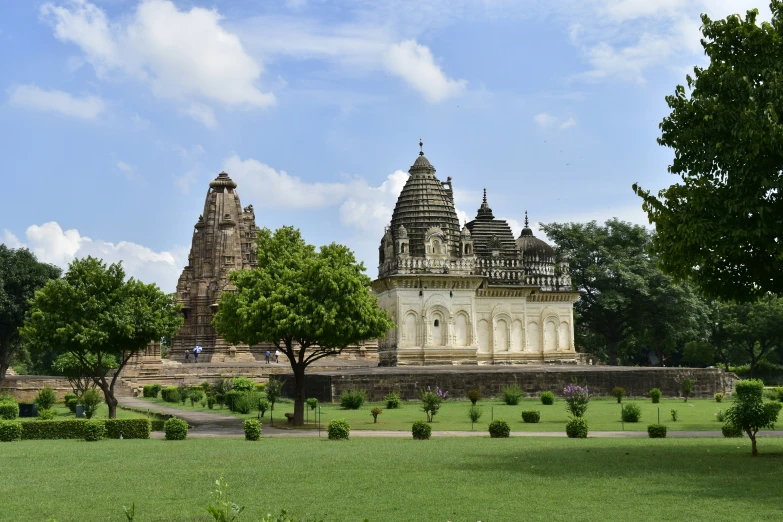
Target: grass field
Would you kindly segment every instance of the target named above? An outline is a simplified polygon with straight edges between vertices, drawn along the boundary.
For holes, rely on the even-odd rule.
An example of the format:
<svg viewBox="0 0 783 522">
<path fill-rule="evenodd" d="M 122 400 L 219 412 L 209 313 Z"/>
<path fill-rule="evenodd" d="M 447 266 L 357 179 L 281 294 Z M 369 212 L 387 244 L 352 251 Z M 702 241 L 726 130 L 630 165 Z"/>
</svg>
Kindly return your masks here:
<svg viewBox="0 0 783 522">
<path fill-rule="evenodd" d="M 719 409 L 727 409 L 731 403 L 725 400 L 720 404 L 708 399 L 692 400 L 686 403 L 682 400 L 664 399 L 657 405 L 648 400 L 625 400 L 638 404 L 642 410 L 642 417 L 639 423 L 623 425 L 620 418 L 620 407 L 613 398 L 598 398 L 591 401 L 585 416 L 592 431 L 645 431 L 648 424 L 657 423 L 659 407 L 661 423 L 668 425 L 670 430 L 684 431 L 689 430 L 703 431 L 720 430 L 721 426 L 715 415 Z M 494 418 L 502 418 L 508 421 L 514 431 L 562 431 L 569 417 L 562 400 L 556 400 L 553 405 L 543 406 L 539 399 L 523 399 L 518 406 L 507 406 L 498 399 L 479 401 L 484 413 L 474 429 L 484 431 L 492 418 L 494 409 Z M 353 429 L 409 430 L 414 420 L 427 420 L 417 401 L 406 401 L 399 410 L 385 410 L 385 403 L 366 403 L 358 410 L 344 410 L 337 404 L 322 403 L 322 426 L 336 418 L 346 418 Z M 467 414 L 470 407 L 470 401 L 444 401 L 432 424 L 433 430 L 457 431 L 470 431 L 472 426 Z M 229 414 L 228 408 L 209 410 L 198 405 L 193 408 L 189 403 L 185 406 L 165 402 L 160 399 L 144 399 L 164 405 L 189 410 L 208 411 Z M 541 421 L 536 424 L 522 423 L 521 410 L 534 410 L 541 411 Z M 293 411 L 293 402 L 287 401 L 276 405 L 275 418 L 277 422 L 284 421 L 283 413 Z M 374 424 L 370 411 L 376 405 L 384 410 Z M 670 409 L 678 409 L 679 421 L 671 422 Z M 257 411 L 247 415 L 233 414 L 238 417 L 257 417 Z M 268 425 L 270 413 L 267 412 L 263 421 Z M 308 411 L 310 422 L 314 419 L 313 413 Z"/>
<path fill-rule="evenodd" d="M 230 487 L 231 499 L 247 508 L 238 521 L 256 521 L 266 512 L 277 513 L 282 508 L 307 521 L 319 516 L 328 521 L 468 521 L 691 520 L 783 520 L 780 472 L 783 461 L 783 438 L 760 439 L 761 457 L 751 458 L 748 439 L 575 439 L 531 438 L 491 439 L 483 438 L 444 438 L 421 441 L 402 439 L 355 439 L 337 442 L 322 439 L 272 438 L 255 442 L 233 439 L 191 439 L 180 442 L 157 440 L 106 440 L 95 443 L 71 440 L 0 443 L 2 505 L 0 519 L 12 521 L 125 521 L 122 506 L 136 505 L 136 522 L 211 520 L 206 512 L 216 478 L 223 473 Z"/>
</svg>

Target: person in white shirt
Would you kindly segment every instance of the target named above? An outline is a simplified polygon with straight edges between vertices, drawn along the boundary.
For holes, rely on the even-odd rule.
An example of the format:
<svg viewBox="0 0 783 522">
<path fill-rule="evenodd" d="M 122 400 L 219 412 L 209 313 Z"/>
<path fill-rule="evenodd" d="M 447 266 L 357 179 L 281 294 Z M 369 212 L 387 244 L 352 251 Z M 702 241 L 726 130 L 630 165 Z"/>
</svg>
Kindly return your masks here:
<svg viewBox="0 0 783 522">
<path fill-rule="evenodd" d="M 279 361 L 279 356 L 280 354 L 279 349 L 276 349 L 275 352 L 275 362 L 278 363 Z"/>
</svg>

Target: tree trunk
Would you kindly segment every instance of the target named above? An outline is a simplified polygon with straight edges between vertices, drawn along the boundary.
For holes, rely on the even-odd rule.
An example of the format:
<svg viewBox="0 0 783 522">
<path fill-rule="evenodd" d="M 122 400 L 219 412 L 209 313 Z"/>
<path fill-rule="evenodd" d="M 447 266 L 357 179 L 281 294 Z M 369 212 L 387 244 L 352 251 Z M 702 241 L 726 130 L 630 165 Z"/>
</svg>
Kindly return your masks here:
<svg viewBox="0 0 783 522">
<path fill-rule="evenodd" d="M 617 343 L 615 342 L 608 343 L 609 359 L 609 365 L 616 366 L 617 364 Z"/>
<path fill-rule="evenodd" d="M 754 378 L 756 366 L 758 361 L 758 358 L 752 354 L 751 357 L 750 367 L 749 374 L 749 378 L 752 379 Z"/>
<path fill-rule="evenodd" d="M 0 362 L 0 386 L 1 386 L 5 378 L 6 373 L 9 366 L 4 360 Z"/>
<path fill-rule="evenodd" d="M 0 385 L 5 378 L 7 370 L 10 366 L 10 363 L 13 357 L 16 350 L 12 346 L 10 342 L 7 343 L 3 342 L 4 346 L 0 350 Z"/>
<path fill-rule="evenodd" d="M 751 435 L 753 434 L 748 433 L 751 440 L 752 446 L 752 456 L 758 456 L 758 454 L 756 442 L 756 438 L 755 434 Z"/>
<path fill-rule="evenodd" d="M 109 413 L 108 417 L 115 420 L 116 416 L 118 402 L 114 395 L 113 390 L 113 383 L 111 385 L 104 380 L 106 379 L 102 379 L 96 384 L 100 387 L 104 394 L 106 404 L 107 404 Z"/>
<path fill-rule="evenodd" d="M 300 364 L 293 365 L 293 369 L 295 380 L 294 407 L 294 415 L 293 424 L 299 426 L 304 424 L 305 392 L 305 365 L 300 363 Z"/>
</svg>

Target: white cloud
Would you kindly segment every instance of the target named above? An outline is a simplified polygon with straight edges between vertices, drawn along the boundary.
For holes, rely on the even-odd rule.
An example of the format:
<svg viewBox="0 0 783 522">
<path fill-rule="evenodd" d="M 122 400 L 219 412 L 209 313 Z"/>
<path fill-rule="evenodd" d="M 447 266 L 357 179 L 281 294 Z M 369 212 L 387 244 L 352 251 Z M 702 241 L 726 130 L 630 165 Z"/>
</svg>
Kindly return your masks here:
<svg viewBox="0 0 783 522">
<path fill-rule="evenodd" d="M 154 282 L 166 292 L 174 292 L 178 278 L 187 260 L 187 250 L 179 249 L 173 252 L 156 252 L 151 249 L 135 243 L 123 241 L 116 243 L 99 240 L 94 240 L 82 235 L 75 229 L 63 231 L 58 222 L 49 222 L 42 225 L 33 225 L 27 228 L 24 242 L 4 228 L 3 241 L 13 248 L 26 247 L 36 254 L 39 260 L 57 265 L 65 270 L 70 262 L 77 258 L 91 256 L 103 259 L 107 263 L 122 262 L 127 275 L 147 283 Z"/>
<path fill-rule="evenodd" d="M 536 114 L 533 118 L 533 121 L 540 127 L 543 129 L 550 129 L 556 127 L 563 130 L 576 126 L 576 121 L 572 116 L 565 120 L 554 116 L 545 112 Z"/>
<path fill-rule="evenodd" d="M 435 64 L 432 54 L 428 47 L 420 45 L 413 40 L 407 40 L 390 46 L 386 55 L 386 66 L 390 72 L 402 78 L 412 87 L 418 91 L 429 101 L 433 103 L 441 102 L 449 98 L 457 96 L 462 93 L 468 83 L 464 80 L 452 80 L 445 75 L 439 66 Z"/>
<path fill-rule="evenodd" d="M 20 85 L 9 89 L 9 101 L 12 105 L 42 111 L 56 112 L 67 116 L 85 119 L 96 119 L 105 109 L 105 102 L 97 96 L 76 97 L 68 93 L 57 90 L 45 90 L 33 85 Z"/>
<path fill-rule="evenodd" d="M 191 189 L 195 184 L 198 178 L 198 171 L 194 169 L 188 171 L 181 176 L 175 178 L 175 183 L 182 194 L 189 194 Z"/>
<path fill-rule="evenodd" d="M 378 187 L 371 187 L 364 181 L 354 185 L 350 195 L 340 207 L 340 219 L 342 224 L 372 233 L 382 233 L 383 229 L 391 220 L 392 213 L 398 197 L 408 178 L 408 174 L 399 169 L 388 176 L 386 180 Z"/>
<path fill-rule="evenodd" d="M 215 127 L 217 123 L 214 113 L 211 107 L 197 103 L 193 103 L 183 110 L 182 112 L 196 121 L 201 123 L 209 128 Z"/>
<path fill-rule="evenodd" d="M 41 9 L 41 16 L 53 25 L 55 35 L 59 40 L 77 45 L 101 77 L 111 72 L 118 71 L 147 84 L 157 96 L 178 101 L 186 107 L 186 113 L 208 126 L 214 125 L 214 118 L 206 108 L 191 104 L 218 103 L 224 106 L 245 108 L 266 107 L 275 104 L 275 95 L 261 91 L 256 84 L 262 73 L 262 66 L 247 54 L 239 38 L 221 26 L 221 15 L 215 10 L 193 7 L 188 10 L 179 10 L 171 0 L 142 0 L 132 15 L 112 21 L 102 9 L 84 0 L 73 0 L 64 5 L 44 4 Z"/>
<path fill-rule="evenodd" d="M 133 180 L 137 179 L 137 175 L 134 168 L 130 165 L 123 161 L 117 161 L 115 165 L 118 170 L 129 180 Z"/>
</svg>

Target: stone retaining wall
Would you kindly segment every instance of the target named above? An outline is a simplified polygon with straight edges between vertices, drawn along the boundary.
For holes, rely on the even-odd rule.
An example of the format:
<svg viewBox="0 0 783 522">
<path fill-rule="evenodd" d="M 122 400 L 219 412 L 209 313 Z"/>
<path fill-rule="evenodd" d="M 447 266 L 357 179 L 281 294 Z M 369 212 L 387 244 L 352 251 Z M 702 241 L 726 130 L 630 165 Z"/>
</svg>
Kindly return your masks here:
<svg viewBox="0 0 783 522">
<path fill-rule="evenodd" d="M 536 369 L 499 367 L 466 369 L 462 367 L 433 369 L 427 368 L 389 368 L 342 372 L 322 372 L 309 374 L 307 385 L 308 396 L 314 396 L 323 401 L 337 401 L 343 391 L 351 389 L 363 389 L 367 391 L 369 401 L 379 401 L 391 391 L 397 391 L 403 399 L 414 400 L 418 398 L 419 390 L 425 386 L 438 387 L 449 391 L 450 397 L 465 398 L 467 390 L 478 388 L 485 397 L 500 395 L 502 386 L 518 384 L 527 395 L 538 396 L 543 391 L 551 391 L 557 395 L 562 394 L 563 387 L 572 383 L 588 386 L 592 395 L 610 395 L 612 388 L 619 386 L 625 388 L 630 397 L 647 397 L 650 389 L 658 387 L 665 397 L 679 397 L 679 388 L 673 378 L 684 369 L 613 367 L 580 367 L 566 368 L 540 367 Z M 711 398 L 718 392 L 732 394 L 737 377 L 720 369 L 691 369 L 697 379 L 692 396 L 699 398 Z M 292 375 L 286 375 L 287 388 L 293 392 Z"/>
<path fill-rule="evenodd" d="M 51 376 L 40 376 L 36 375 L 28 376 L 7 376 L 0 385 L 0 393 L 9 393 L 13 395 L 18 402 L 32 402 L 39 390 L 47 386 L 51 387 L 55 392 L 59 400 L 62 400 L 66 393 L 72 393 L 72 389 L 67 379 L 63 377 Z"/>
</svg>

